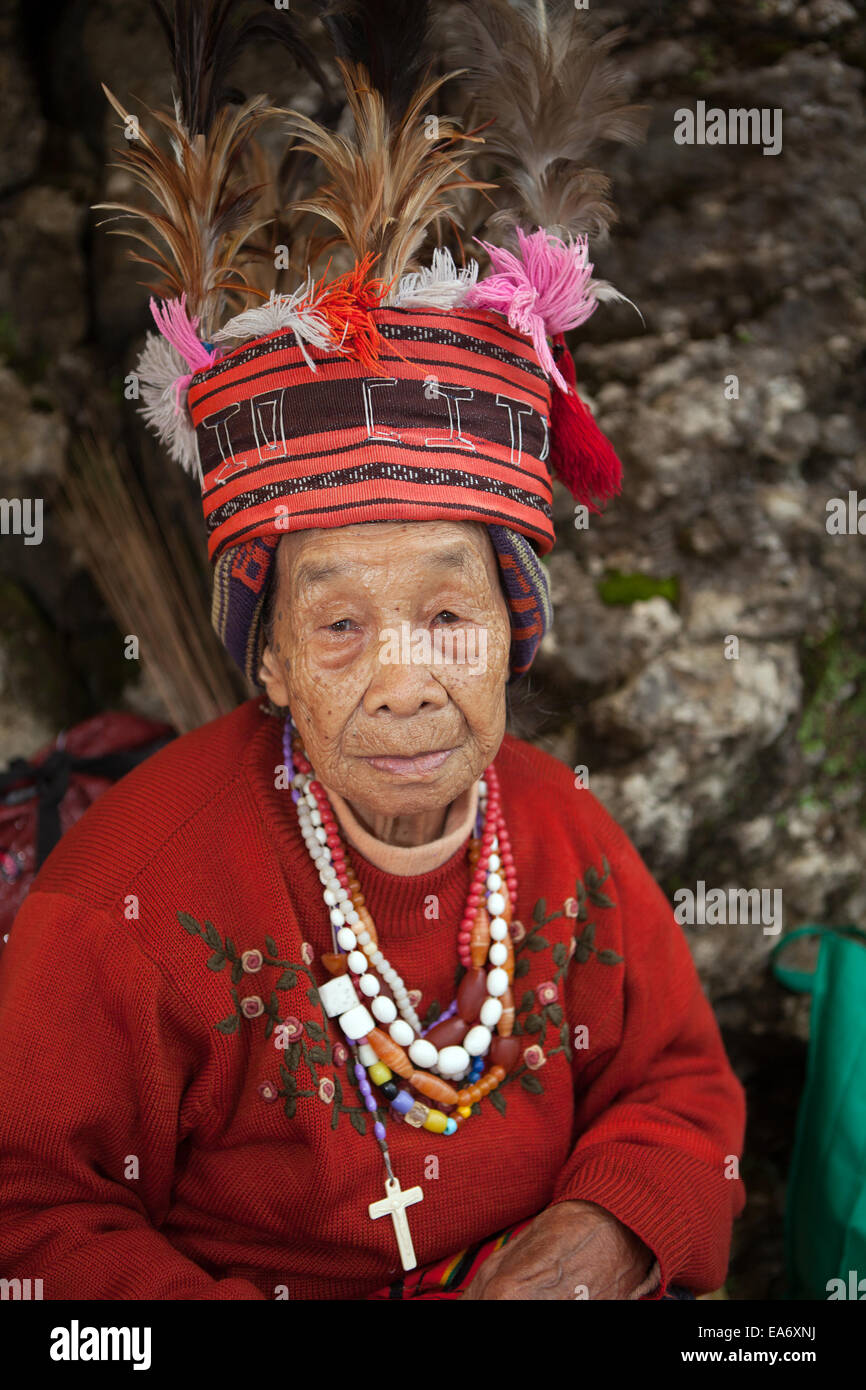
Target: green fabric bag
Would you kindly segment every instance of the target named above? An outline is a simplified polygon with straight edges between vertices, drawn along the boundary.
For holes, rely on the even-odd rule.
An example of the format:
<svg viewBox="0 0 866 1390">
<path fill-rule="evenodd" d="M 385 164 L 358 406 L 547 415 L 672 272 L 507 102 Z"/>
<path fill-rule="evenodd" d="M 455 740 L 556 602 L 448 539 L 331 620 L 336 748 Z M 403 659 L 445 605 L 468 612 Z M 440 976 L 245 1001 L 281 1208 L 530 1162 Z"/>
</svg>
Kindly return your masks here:
<svg viewBox="0 0 866 1390">
<path fill-rule="evenodd" d="M 812 994 L 807 1074 L 799 1110 L 786 1199 L 785 1224 L 785 1251 L 788 1299 L 866 1298 L 866 934 L 853 926 L 834 928 L 809 924 L 787 934 L 772 950 L 771 961 L 775 978 L 794 992 Z M 792 940 L 807 935 L 821 938 L 814 974 L 783 967 L 779 958 Z"/>
</svg>

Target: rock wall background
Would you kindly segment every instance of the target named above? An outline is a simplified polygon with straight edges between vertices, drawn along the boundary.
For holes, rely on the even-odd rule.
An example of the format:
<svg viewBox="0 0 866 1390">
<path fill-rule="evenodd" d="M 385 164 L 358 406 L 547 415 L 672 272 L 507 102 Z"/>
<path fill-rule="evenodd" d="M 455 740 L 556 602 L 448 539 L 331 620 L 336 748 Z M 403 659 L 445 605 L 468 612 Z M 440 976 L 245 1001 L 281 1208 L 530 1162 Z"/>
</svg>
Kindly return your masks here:
<svg viewBox="0 0 866 1390">
<path fill-rule="evenodd" d="M 866 365 L 864 30 L 862 10 L 843 0 L 673 0 L 669 3 L 597 3 L 606 28 L 625 22 L 631 31 L 621 50 L 635 98 L 653 107 L 647 142 L 607 159 L 621 216 L 611 240 L 595 252 L 596 270 L 638 304 L 646 326 L 626 307 L 602 309 L 574 340 L 579 383 L 625 463 L 624 497 L 578 530 L 570 497 L 557 485 L 558 545 L 549 562 L 557 618 L 527 685 L 512 701 L 513 729 L 589 775 L 590 786 L 622 823 L 667 892 L 694 886 L 782 889 L 785 931 L 808 921 L 866 924 L 866 536 L 827 534 L 827 502 L 866 488 L 863 430 Z M 0 763 L 32 752 L 65 725 L 124 703 L 159 715 L 158 699 L 124 659 L 120 635 L 49 505 L 77 435 L 96 426 L 135 452 L 145 448 L 120 385 L 147 327 L 146 295 L 125 260 L 126 243 L 98 228 L 89 204 L 118 195 L 117 176 L 105 166 L 115 127 L 98 82 L 106 79 L 121 99 L 165 100 L 166 70 L 161 38 L 144 4 L 68 0 L 46 21 L 42 6 L 6 5 L 0 17 L 0 473 L 3 496 L 46 496 L 45 542 L 28 548 L 19 537 L 0 536 Z M 744 1176 L 750 1200 L 736 1231 L 728 1297 L 781 1297 L 783 1190 L 808 1039 L 808 1002 L 782 993 L 766 967 L 773 940 L 756 923 L 685 928 L 750 1105 Z M 703 98 L 709 106 L 782 108 L 783 148 L 775 157 L 754 146 L 681 146 L 673 140 L 674 112 Z M 292 105 L 302 84 L 285 60 L 260 54 L 250 86 Z"/>
</svg>

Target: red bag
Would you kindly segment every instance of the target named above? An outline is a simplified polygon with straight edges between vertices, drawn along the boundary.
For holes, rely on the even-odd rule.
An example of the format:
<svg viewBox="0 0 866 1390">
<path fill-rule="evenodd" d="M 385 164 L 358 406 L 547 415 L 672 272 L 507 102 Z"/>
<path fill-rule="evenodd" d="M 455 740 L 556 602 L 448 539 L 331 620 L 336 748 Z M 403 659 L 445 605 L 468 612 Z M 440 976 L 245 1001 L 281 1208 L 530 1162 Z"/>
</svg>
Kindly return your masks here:
<svg viewBox="0 0 866 1390">
<path fill-rule="evenodd" d="M 59 734 L 56 740 L 37 753 L 30 762 L 16 758 L 0 776 L 0 952 L 5 946 L 11 926 L 39 868 L 62 835 L 110 785 L 177 735 L 172 728 L 125 712 L 102 714 Z"/>
</svg>

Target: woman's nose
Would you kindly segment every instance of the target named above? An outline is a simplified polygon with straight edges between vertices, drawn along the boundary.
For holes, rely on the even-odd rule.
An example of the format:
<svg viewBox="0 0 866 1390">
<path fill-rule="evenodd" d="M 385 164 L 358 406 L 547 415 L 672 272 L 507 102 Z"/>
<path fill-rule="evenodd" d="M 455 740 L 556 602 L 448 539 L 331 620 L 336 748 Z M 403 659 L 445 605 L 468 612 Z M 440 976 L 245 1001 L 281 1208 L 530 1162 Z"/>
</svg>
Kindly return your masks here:
<svg viewBox="0 0 866 1390">
<path fill-rule="evenodd" d="M 375 665 L 363 701 L 366 713 L 373 715 L 383 711 L 402 717 L 443 707 L 448 701 L 447 693 L 431 670 L 431 663 L 411 658 L 411 654 L 396 652 L 382 646 L 373 658 Z"/>
</svg>

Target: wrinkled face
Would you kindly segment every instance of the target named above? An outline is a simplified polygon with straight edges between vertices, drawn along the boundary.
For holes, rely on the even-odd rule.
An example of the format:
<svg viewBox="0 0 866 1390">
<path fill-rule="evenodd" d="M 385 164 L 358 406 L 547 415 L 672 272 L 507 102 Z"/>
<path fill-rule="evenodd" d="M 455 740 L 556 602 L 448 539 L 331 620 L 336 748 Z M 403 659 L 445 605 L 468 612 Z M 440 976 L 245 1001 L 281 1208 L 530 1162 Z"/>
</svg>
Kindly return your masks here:
<svg viewBox="0 0 866 1390">
<path fill-rule="evenodd" d="M 445 807 L 481 774 L 497 754 L 505 728 L 505 696 L 511 634 L 507 605 L 500 586 L 496 556 L 485 526 L 473 522 L 371 523 L 287 534 L 277 550 L 277 584 L 272 644 L 265 652 L 261 677 L 274 704 L 289 707 L 311 762 L 322 782 L 364 812 L 388 816 L 410 815 Z"/>
</svg>

